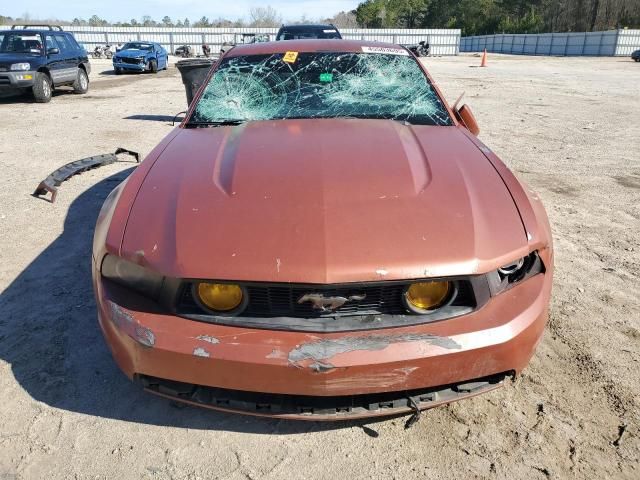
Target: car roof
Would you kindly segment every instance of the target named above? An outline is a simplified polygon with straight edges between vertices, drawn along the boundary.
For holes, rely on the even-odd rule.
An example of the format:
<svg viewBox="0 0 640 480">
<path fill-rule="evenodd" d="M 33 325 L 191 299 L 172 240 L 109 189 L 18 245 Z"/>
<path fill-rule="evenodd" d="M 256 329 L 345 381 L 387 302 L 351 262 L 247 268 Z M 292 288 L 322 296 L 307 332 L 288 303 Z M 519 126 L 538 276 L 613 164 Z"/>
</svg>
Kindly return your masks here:
<svg viewBox="0 0 640 480">
<path fill-rule="evenodd" d="M 369 47 L 386 48 L 406 50 L 405 47 L 396 44 L 370 41 L 350 40 L 328 39 L 306 39 L 302 40 L 292 40 L 277 42 L 269 42 L 237 45 L 226 53 L 224 57 L 230 57 L 250 55 L 261 55 L 277 53 L 285 53 L 289 51 L 302 52 L 336 52 L 334 53 L 348 52 L 359 53 L 363 51 L 361 47 Z"/>
<path fill-rule="evenodd" d="M 335 26 L 331 24 L 290 24 L 288 25 L 281 25 L 281 29 L 295 30 L 318 29 L 329 29 L 338 30 Z"/>
<path fill-rule="evenodd" d="M 61 34 L 72 35 L 71 32 L 60 30 L 38 29 L 34 28 L 22 29 L 4 29 L 0 30 L 0 34 L 18 33 L 19 34 L 31 33 L 44 34 Z"/>
</svg>

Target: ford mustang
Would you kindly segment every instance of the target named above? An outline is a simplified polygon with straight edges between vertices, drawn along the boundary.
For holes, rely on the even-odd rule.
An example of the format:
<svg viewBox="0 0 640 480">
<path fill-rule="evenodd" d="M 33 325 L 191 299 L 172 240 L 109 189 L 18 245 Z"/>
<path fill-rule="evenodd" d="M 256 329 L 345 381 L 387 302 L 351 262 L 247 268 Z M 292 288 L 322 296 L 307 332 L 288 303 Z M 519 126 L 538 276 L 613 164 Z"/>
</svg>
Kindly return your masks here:
<svg viewBox="0 0 640 480">
<path fill-rule="evenodd" d="M 539 197 L 524 186 L 477 136 L 478 128 L 468 105 L 449 105 L 422 64 L 405 48 L 392 44 L 336 40 L 297 40 L 236 46 L 214 65 L 185 118 L 107 198 L 97 220 L 93 249 L 93 280 L 101 329 L 119 367 L 148 391 L 171 399 L 220 410 L 285 418 L 328 420 L 411 413 L 499 388 L 525 368 L 541 338 L 548 316 L 554 258 L 549 224 Z"/>
</svg>

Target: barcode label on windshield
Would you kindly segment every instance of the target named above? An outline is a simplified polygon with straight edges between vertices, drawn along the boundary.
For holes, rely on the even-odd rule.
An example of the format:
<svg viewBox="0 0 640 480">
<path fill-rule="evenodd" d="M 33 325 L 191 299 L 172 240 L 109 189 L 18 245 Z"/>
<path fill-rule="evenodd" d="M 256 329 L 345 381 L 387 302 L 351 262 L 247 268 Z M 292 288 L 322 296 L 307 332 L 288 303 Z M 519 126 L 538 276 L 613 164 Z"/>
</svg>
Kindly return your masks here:
<svg viewBox="0 0 640 480">
<path fill-rule="evenodd" d="M 394 55 L 409 56 L 409 52 L 406 50 L 397 48 L 385 47 L 379 47 L 363 46 L 361 50 L 365 53 L 372 53 L 383 54 Z"/>
</svg>

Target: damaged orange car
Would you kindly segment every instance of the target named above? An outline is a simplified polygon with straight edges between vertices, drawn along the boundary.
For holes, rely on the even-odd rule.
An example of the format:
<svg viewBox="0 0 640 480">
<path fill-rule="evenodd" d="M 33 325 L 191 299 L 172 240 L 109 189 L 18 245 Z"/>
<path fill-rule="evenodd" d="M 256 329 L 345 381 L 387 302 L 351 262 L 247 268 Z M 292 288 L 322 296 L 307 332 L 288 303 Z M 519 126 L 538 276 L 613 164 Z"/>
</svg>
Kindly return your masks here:
<svg viewBox="0 0 640 480">
<path fill-rule="evenodd" d="M 494 153 L 476 138 L 477 126 L 468 106 L 450 108 L 420 62 L 402 46 L 381 43 L 332 40 L 305 40 L 236 46 L 213 67 L 183 122 L 154 149 L 131 176 L 108 196 L 98 218 L 93 247 L 93 278 L 101 329 L 119 367 L 148 391 L 180 401 L 226 411 L 289 418 L 330 420 L 414 412 L 490 391 L 525 368 L 541 338 L 548 317 L 553 265 L 552 241 L 547 217 L 539 198 L 520 183 Z"/>
</svg>

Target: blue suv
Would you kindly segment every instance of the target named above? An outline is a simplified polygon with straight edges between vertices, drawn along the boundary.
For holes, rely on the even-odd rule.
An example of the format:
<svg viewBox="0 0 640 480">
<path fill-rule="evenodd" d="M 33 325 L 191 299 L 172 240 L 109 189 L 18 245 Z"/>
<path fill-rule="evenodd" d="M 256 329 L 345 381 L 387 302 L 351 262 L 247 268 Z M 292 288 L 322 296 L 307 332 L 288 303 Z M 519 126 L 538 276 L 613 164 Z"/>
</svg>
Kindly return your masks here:
<svg viewBox="0 0 640 480">
<path fill-rule="evenodd" d="M 168 65 L 168 52 L 159 44 L 154 42 L 136 41 L 127 43 L 119 50 L 113 58 L 113 65 L 116 74 L 120 74 L 124 71 L 135 71 L 140 72 L 149 71 L 155 73 L 159 70 L 167 69 Z"/>
<path fill-rule="evenodd" d="M 38 25 L 14 26 L 10 29 L 0 31 L 0 90 L 31 91 L 37 103 L 45 103 L 51 100 L 53 90 L 61 86 L 72 86 L 75 93 L 82 94 L 88 93 L 90 65 L 86 51 L 79 46 L 72 34 L 64 32 L 60 26 Z"/>
</svg>

